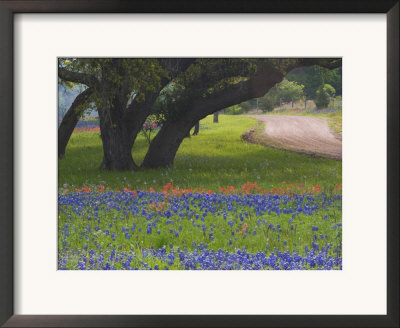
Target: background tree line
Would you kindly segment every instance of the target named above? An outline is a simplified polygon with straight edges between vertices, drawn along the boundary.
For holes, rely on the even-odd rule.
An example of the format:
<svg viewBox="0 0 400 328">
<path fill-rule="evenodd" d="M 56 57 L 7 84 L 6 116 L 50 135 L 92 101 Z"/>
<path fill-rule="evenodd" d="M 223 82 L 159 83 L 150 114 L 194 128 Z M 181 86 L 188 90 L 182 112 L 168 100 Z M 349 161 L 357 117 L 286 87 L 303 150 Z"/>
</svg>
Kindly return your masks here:
<svg viewBox="0 0 400 328">
<path fill-rule="evenodd" d="M 251 110 L 258 109 L 264 112 L 272 111 L 273 109 L 281 106 L 286 103 L 291 103 L 293 108 L 293 103 L 299 101 L 304 101 L 305 109 L 307 106 L 306 100 L 313 100 L 317 109 L 326 108 L 333 97 L 337 96 L 341 97 L 342 93 L 342 67 L 331 70 L 315 65 L 308 67 L 302 67 L 296 68 L 287 74 L 283 80 L 272 88 L 262 97 L 256 99 L 252 99 L 237 105 L 235 105 L 225 110 L 226 114 L 240 114 L 245 113 Z"/>
</svg>

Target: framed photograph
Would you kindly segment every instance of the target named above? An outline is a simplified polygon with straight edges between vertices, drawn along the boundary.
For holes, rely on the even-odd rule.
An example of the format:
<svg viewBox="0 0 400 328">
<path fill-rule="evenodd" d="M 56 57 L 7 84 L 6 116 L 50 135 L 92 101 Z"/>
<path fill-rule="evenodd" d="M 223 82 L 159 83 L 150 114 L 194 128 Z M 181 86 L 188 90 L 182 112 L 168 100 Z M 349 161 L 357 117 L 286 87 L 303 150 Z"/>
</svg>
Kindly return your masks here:
<svg viewBox="0 0 400 328">
<path fill-rule="evenodd" d="M 399 185 L 399 65 L 399 1 L 260 1 L 246 1 L 187 3 L 183 1 L 0 1 L 0 123 L 0 211 L 0 322 L 4 327 L 179 326 L 252 326 L 283 327 L 318 326 L 399 327 L 398 251 Z"/>
</svg>

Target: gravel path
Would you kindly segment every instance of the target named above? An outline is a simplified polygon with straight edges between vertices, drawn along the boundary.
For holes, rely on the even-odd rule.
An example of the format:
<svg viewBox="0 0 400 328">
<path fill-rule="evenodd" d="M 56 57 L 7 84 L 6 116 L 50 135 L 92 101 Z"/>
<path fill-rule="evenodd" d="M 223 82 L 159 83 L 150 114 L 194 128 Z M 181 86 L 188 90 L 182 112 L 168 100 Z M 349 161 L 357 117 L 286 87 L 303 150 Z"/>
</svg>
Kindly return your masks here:
<svg viewBox="0 0 400 328">
<path fill-rule="evenodd" d="M 265 124 L 264 134 L 267 144 L 276 147 L 291 150 L 302 153 L 338 159 L 342 159 L 342 143 L 341 136 L 333 131 L 329 126 L 325 120 L 313 117 L 299 116 L 286 116 L 264 115 L 248 115 L 254 118 Z"/>
</svg>

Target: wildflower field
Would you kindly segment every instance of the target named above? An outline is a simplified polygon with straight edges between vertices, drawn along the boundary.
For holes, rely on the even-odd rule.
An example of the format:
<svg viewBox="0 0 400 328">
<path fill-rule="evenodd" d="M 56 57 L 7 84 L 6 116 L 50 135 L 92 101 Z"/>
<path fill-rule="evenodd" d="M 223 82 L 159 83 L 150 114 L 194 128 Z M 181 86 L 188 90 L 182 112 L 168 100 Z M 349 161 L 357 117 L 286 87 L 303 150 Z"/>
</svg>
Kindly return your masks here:
<svg viewBox="0 0 400 328">
<path fill-rule="evenodd" d="M 239 116 L 221 116 L 219 124 L 212 124 L 211 118 L 203 119 L 199 136 L 186 139 L 177 154 L 174 168 L 124 173 L 99 171 L 98 166 L 101 160 L 101 142 L 97 131 L 74 134 L 67 149 L 66 158 L 59 162 L 58 269 L 75 270 L 163 270 L 199 269 L 204 270 L 295 270 L 312 269 L 329 270 L 342 268 L 342 215 L 341 162 L 295 154 L 246 143 L 239 138 L 245 130 L 255 125 L 255 119 Z M 141 156 L 145 149 L 147 142 L 142 135 L 132 155 Z"/>
</svg>

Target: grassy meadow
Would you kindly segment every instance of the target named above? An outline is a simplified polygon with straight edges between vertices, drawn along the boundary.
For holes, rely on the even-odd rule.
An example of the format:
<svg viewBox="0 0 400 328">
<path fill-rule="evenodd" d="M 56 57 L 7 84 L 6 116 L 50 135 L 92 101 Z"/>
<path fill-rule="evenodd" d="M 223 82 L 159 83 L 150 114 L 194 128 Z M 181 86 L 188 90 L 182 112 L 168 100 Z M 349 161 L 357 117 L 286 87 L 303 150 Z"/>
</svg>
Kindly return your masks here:
<svg viewBox="0 0 400 328">
<path fill-rule="evenodd" d="M 109 172 L 98 169 L 102 158 L 102 149 L 99 132 L 86 132 L 73 134 L 63 159 L 59 161 L 58 269 L 67 270 L 184 270 L 230 270 L 243 269 L 270 270 L 341 269 L 341 162 L 277 150 L 243 141 L 240 135 L 257 124 L 255 119 L 243 116 L 220 115 L 218 123 L 212 123 L 212 116 L 202 120 L 199 135 L 185 139 L 178 152 L 173 168 L 133 172 Z M 141 163 L 148 146 L 144 136 L 139 136 L 132 153 L 137 164 Z"/>
<path fill-rule="evenodd" d="M 158 191 L 169 182 L 180 188 L 190 188 L 199 187 L 216 191 L 221 187 L 233 186 L 237 188 L 248 182 L 256 182 L 261 188 L 268 189 L 279 185 L 284 181 L 288 183 L 301 183 L 324 186 L 340 184 L 342 179 L 341 170 L 341 162 L 332 160 L 312 157 L 273 149 L 245 142 L 240 138 L 244 132 L 257 124 L 255 119 L 243 116 L 219 115 L 219 123 L 212 123 L 211 115 L 200 122 L 200 135 L 185 139 L 178 152 L 172 169 L 158 169 L 135 172 L 109 172 L 99 170 L 102 157 L 102 147 L 99 132 L 74 133 L 67 147 L 65 158 L 59 161 L 59 188 L 76 188 L 103 185 L 108 187 L 112 190 L 119 190 L 125 187 L 138 190 L 153 188 Z M 137 164 L 141 163 L 147 150 L 148 145 L 144 137 L 139 135 L 132 152 L 133 157 Z"/>
</svg>

